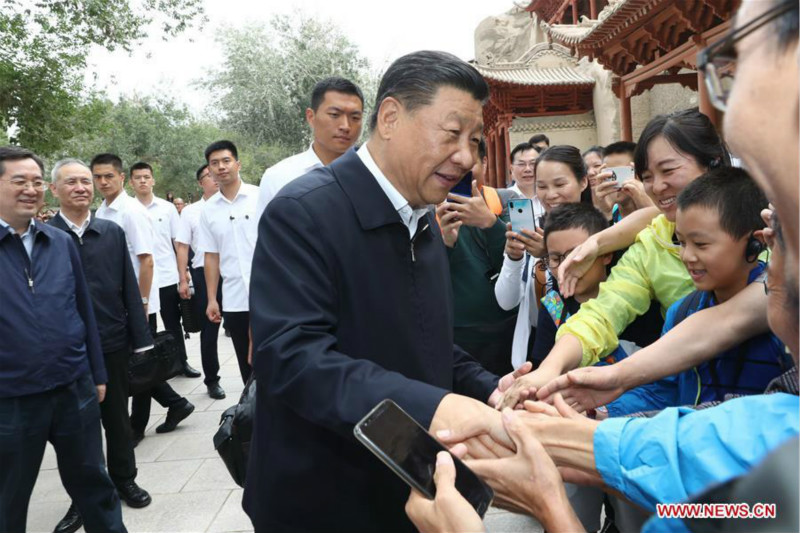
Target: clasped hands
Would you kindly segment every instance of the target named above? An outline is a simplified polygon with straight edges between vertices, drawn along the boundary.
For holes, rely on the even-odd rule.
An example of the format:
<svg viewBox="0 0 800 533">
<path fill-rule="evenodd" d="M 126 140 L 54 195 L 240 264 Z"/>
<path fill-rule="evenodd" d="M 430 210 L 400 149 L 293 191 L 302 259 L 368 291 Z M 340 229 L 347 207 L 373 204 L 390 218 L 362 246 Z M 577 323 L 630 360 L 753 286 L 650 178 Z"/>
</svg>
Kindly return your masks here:
<svg viewBox="0 0 800 533">
<path fill-rule="evenodd" d="M 553 406 L 538 402 L 525 402 L 525 409 L 515 411 L 507 408 L 500 412 L 486 408 L 475 402 L 472 406 L 460 396 L 448 395 L 442 400 L 431 428 L 435 436 L 446 445 L 451 447 L 452 454 L 465 460 L 467 465 L 487 482 L 495 491 L 495 505 L 517 512 L 529 514 L 539 519 L 548 531 L 580 531 L 582 527 L 568 501 L 561 477 L 585 483 L 595 481 L 591 474 L 567 468 L 560 472 L 539 440 L 545 434 L 559 431 L 549 422 L 562 418 L 587 420 L 570 408 L 559 396 Z M 455 489 L 455 470 L 447 453 L 441 453 L 437 460 L 435 479 L 437 490 L 436 498 L 432 502 L 413 490 L 406 507 L 407 514 L 423 533 L 441 532 L 484 531 L 480 518 Z M 437 427 L 443 423 L 451 420 L 455 423 L 446 428 Z"/>
</svg>

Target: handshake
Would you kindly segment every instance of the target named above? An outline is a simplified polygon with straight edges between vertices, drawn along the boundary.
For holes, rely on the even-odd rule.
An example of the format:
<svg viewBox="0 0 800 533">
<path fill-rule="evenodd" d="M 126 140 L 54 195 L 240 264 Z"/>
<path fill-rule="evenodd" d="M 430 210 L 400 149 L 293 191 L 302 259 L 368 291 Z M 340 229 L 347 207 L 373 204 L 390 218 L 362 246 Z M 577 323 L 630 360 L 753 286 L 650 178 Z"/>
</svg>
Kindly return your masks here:
<svg viewBox="0 0 800 533">
<path fill-rule="evenodd" d="M 582 526 L 569 503 L 563 482 L 586 485 L 603 486 L 603 481 L 596 469 L 593 445 L 595 428 L 600 423 L 581 414 L 616 398 L 623 391 L 614 381 L 615 375 L 603 371 L 613 367 L 588 367 L 554 378 L 540 371 L 530 373 L 530 363 L 526 364 L 514 373 L 503 377 L 488 402 L 494 409 L 475 400 L 454 394 L 445 395 L 434 416 L 429 431 L 490 485 L 495 493 L 495 505 L 514 512 L 529 514 L 538 519 L 547 531 L 582 531 Z M 481 518 L 455 488 L 455 468 L 449 453 L 441 452 L 438 457 L 434 479 L 437 486 L 436 499 L 430 500 L 413 490 L 406 506 L 407 514 L 422 533 L 484 531 Z M 537 397 L 547 401 L 532 401 Z"/>
</svg>

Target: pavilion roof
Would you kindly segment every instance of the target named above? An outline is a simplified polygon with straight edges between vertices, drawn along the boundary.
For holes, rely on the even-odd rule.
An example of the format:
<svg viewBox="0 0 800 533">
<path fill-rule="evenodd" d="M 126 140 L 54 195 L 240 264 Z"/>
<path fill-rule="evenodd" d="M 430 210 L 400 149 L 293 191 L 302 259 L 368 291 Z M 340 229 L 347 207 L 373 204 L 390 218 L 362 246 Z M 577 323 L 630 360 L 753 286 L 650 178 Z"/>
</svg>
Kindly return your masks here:
<svg viewBox="0 0 800 533">
<path fill-rule="evenodd" d="M 522 63 L 509 63 L 490 66 L 474 65 L 485 78 L 496 81 L 510 84 L 530 86 L 567 85 L 594 85 L 595 79 L 570 67 L 557 67 L 533 69 Z"/>
</svg>

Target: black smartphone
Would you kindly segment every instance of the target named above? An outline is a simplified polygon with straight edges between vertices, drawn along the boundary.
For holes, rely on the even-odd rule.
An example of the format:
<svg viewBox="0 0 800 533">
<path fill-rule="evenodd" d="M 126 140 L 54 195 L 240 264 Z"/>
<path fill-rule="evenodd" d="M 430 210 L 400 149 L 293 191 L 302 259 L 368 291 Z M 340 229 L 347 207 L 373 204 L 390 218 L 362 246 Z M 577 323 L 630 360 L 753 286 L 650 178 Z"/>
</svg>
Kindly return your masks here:
<svg viewBox="0 0 800 533">
<path fill-rule="evenodd" d="M 469 171 L 451 190 L 450 192 L 461 196 L 470 197 L 472 196 L 472 186 L 473 176 L 472 171 Z"/>
<path fill-rule="evenodd" d="M 434 499 L 436 491 L 433 475 L 435 470 L 437 453 L 447 450 L 418 423 L 395 403 L 388 399 L 381 402 L 354 427 L 354 436 L 410 486 L 430 499 Z M 492 501 L 494 494 L 491 488 L 484 482 L 459 459 L 453 456 L 456 470 L 456 488 L 475 509 L 482 518 Z"/>
</svg>

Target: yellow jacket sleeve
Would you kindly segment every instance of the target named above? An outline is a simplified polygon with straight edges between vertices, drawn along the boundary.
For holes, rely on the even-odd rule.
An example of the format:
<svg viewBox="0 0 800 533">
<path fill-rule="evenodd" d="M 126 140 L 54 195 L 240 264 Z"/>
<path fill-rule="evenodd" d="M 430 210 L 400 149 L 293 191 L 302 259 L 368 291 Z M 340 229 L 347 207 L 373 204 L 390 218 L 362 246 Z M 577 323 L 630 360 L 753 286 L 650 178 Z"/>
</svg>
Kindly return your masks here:
<svg viewBox="0 0 800 533">
<path fill-rule="evenodd" d="M 678 247 L 673 245 L 671 237 L 675 227 L 662 214 L 638 235 L 635 242 L 612 269 L 607 281 L 601 283 L 598 296 L 582 305 L 579 311 L 558 330 L 557 339 L 567 334 L 575 335 L 580 341 L 583 349 L 581 366 L 593 365 L 602 357 L 611 353 L 618 345 L 618 335 L 639 316 L 648 310 L 653 299 L 658 300 L 662 308 L 662 316 L 670 305 L 693 290 L 693 284 L 684 266 L 680 260 Z"/>
</svg>

